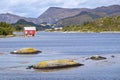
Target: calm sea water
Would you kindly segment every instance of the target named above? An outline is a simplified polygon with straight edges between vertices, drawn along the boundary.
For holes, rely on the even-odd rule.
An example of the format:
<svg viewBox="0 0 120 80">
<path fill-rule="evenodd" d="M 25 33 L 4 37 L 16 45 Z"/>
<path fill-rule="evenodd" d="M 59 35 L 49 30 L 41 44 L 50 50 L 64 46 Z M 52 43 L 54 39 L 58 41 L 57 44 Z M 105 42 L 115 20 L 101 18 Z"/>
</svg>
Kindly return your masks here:
<svg viewBox="0 0 120 80">
<path fill-rule="evenodd" d="M 0 80 L 48 80 L 120 80 L 120 72 L 119 67 L 120 69 L 119 57 L 114 59 L 114 60 L 109 57 L 111 56 L 107 56 L 113 54 L 115 55 L 120 55 L 120 34 L 118 33 L 72 33 L 46 32 L 38 32 L 36 36 L 27 38 L 26 37 L 22 37 L 0 38 L 0 53 L 4 53 L 2 54 L 0 54 Z M 76 58 L 78 59 L 77 61 L 88 65 L 80 67 L 69 69 L 48 71 L 36 70 L 27 70 L 26 67 L 30 65 L 32 65 L 44 60 L 64 59 L 74 59 L 72 58 Z M 33 55 L 18 55 L 10 54 L 10 52 L 25 47 L 32 47 L 42 51 L 42 53 L 41 54 Z M 98 62 L 90 61 L 85 61 L 84 57 L 93 55 L 97 55 L 95 54 L 104 55 L 108 57 L 108 61 L 102 61 Z"/>
</svg>

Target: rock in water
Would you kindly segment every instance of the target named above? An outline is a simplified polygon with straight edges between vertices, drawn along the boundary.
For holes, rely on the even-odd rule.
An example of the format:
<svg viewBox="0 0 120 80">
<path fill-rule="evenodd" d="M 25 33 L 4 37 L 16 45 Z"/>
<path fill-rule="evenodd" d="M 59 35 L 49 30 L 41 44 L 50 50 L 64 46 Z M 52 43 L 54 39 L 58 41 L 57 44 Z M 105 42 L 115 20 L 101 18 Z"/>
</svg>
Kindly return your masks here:
<svg viewBox="0 0 120 80">
<path fill-rule="evenodd" d="M 96 55 L 91 57 L 90 58 L 90 59 L 95 60 L 99 60 L 108 59 L 106 57 L 98 56 L 100 55 Z"/>
<path fill-rule="evenodd" d="M 0 55 L 3 55 L 5 53 L 0 52 Z"/>
<path fill-rule="evenodd" d="M 116 56 L 112 55 L 110 56 L 113 58 Z"/>
<path fill-rule="evenodd" d="M 65 59 L 63 60 L 56 60 L 44 61 L 37 63 L 39 64 L 33 65 L 34 70 L 35 69 L 51 69 L 64 68 L 73 67 L 78 66 L 80 66 L 84 65 L 79 63 L 72 61 L 74 60 Z"/>
<path fill-rule="evenodd" d="M 12 54 L 35 54 L 40 53 L 42 52 L 33 48 L 23 48 L 12 52 L 10 53 Z"/>
</svg>

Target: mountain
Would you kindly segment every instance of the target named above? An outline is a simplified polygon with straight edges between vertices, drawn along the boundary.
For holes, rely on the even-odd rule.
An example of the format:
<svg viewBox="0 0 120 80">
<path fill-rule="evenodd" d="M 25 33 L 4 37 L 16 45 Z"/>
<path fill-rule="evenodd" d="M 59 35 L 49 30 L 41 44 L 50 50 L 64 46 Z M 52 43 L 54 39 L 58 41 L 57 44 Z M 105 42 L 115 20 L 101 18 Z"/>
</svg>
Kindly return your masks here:
<svg viewBox="0 0 120 80">
<path fill-rule="evenodd" d="M 74 16 L 78 14 L 83 11 L 89 11 L 89 9 L 85 8 L 77 8 L 73 9 L 65 8 L 55 7 L 51 7 L 47 9 L 43 14 L 38 17 L 38 19 L 39 23 L 43 22 L 47 22 L 48 23 L 53 24 L 59 20 L 67 17 Z"/>
<path fill-rule="evenodd" d="M 74 25 L 78 25 L 82 24 L 86 22 L 90 22 L 94 20 L 95 19 L 100 18 L 106 16 L 107 16 L 107 15 L 103 13 L 91 12 L 83 11 L 85 12 L 81 12 L 80 14 L 70 17 L 59 20 L 56 24 L 57 27 L 65 26 Z"/>
<path fill-rule="evenodd" d="M 37 19 L 35 18 L 29 18 L 23 17 L 16 15 L 8 13 L 4 13 L 6 14 L 0 14 L 0 22 L 12 23 L 16 23 L 18 20 L 23 19 L 29 22 L 37 23 Z"/>
<path fill-rule="evenodd" d="M 90 22 L 96 19 L 110 16 L 120 15 L 120 5 L 115 5 L 106 7 L 102 6 L 104 7 L 100 7 L 93 9 L 92 9 L 88 11 L 83 11 L 78 14 L 74 16 L 65 18 L 58 21 L 56 24 L 57 27 L 62 26 L 77 25 L 81 25 L 86 22 Z"/>
<path fill-rule="evenodd" d="M 68 17 L 76 15 L 81 12 L 83 11 L 87 11 L 90 9 L 84 8 L 77 8 L 73 9 L 65 8 L 53 7 L 48 8 L 42 15 L 41 15 L 37 18 L 29 18 L 23 17 L 8 13 L 4 14 L 0 14 L 0 22 L 15 23 L 19 20 L 22 19 L 27 20 L 25 21 L 36 23 L 34 24 L 39 24 L 45 22 L 50 23 L 48 24 L 53 24 L 57 22 L 58 20 Z"/>
<path fill-rule="evenodd" d="M 22 17 L 8 13 L 5 14 L 0 14 L 0 22 L 1 22 L 14 23 L 18 21 L 18 20 L 22 18 Z"/>
<path fill-rule="evenodd" d="M 104 6 L 93 9 L 83 8 L 72 8 L 74 9 L 68 8 L 52 7 L 49 8 L 42 14 L 37 18 L 29 18 L 23 17 L 16 15 L 8 13 L 4 14 L 0 14 L 0 22 L 15 23 L 19 20 L 22 19 L 23 19 L 28 22 L 33 22 L 35 24 L 40 25 L 40 24 L 45 22 L 46 23 L 51 24 L 55 24 L 56 22 L 56 26 L 65 26 L 74 24 L 78 25 L 76 24 L 83 24 L 85 22 L 93 21 L 95 19 L 109 16 L 120 15 L 120 5 L 114 5 L 106 7 Z"/>
<path fill-rule="evenodd" d="M 99 7 L 95 9 L 91 10 L 93 11 L 98 12 L 103 12 L 107 14 L 108 15 L 112 16 L 116 15 L 120 15 L 120 5 L 111 5 L 113 6 L 104 7 L 106 6 Z"/>
</svg>

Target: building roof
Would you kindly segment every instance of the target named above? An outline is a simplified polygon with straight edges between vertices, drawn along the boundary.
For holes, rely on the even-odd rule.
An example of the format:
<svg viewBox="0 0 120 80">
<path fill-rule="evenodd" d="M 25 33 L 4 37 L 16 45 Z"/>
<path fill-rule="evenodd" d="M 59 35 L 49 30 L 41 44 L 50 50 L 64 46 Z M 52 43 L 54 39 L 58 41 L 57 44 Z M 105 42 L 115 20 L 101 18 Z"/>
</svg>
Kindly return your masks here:
<svg viewBox="0 0 120 80">
<path fill-rule="evenodd" d="M 24 27 L 24 30 L 36 30 L 36 27 Z"/>
</svg>

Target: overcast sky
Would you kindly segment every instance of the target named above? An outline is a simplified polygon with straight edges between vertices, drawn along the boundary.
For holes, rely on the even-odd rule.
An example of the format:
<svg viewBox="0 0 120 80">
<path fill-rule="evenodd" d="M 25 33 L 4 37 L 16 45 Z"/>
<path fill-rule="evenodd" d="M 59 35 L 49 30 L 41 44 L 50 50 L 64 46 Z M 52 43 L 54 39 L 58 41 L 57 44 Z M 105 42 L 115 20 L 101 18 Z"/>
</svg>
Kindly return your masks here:
<svg viewBox="0 0 120 80">
<path fill-rule="evenodd" d="M 120 5 L 120 0 L 0 0 L 0 13 L 10 13 L 25 17 L 31 17 L 35 18 L 42 14 L 44 11 L 50 7 L 56 7 L 71 8 L 94 8 L 102 6 L 107 6 L 116 4 Z"/>
</svg>

